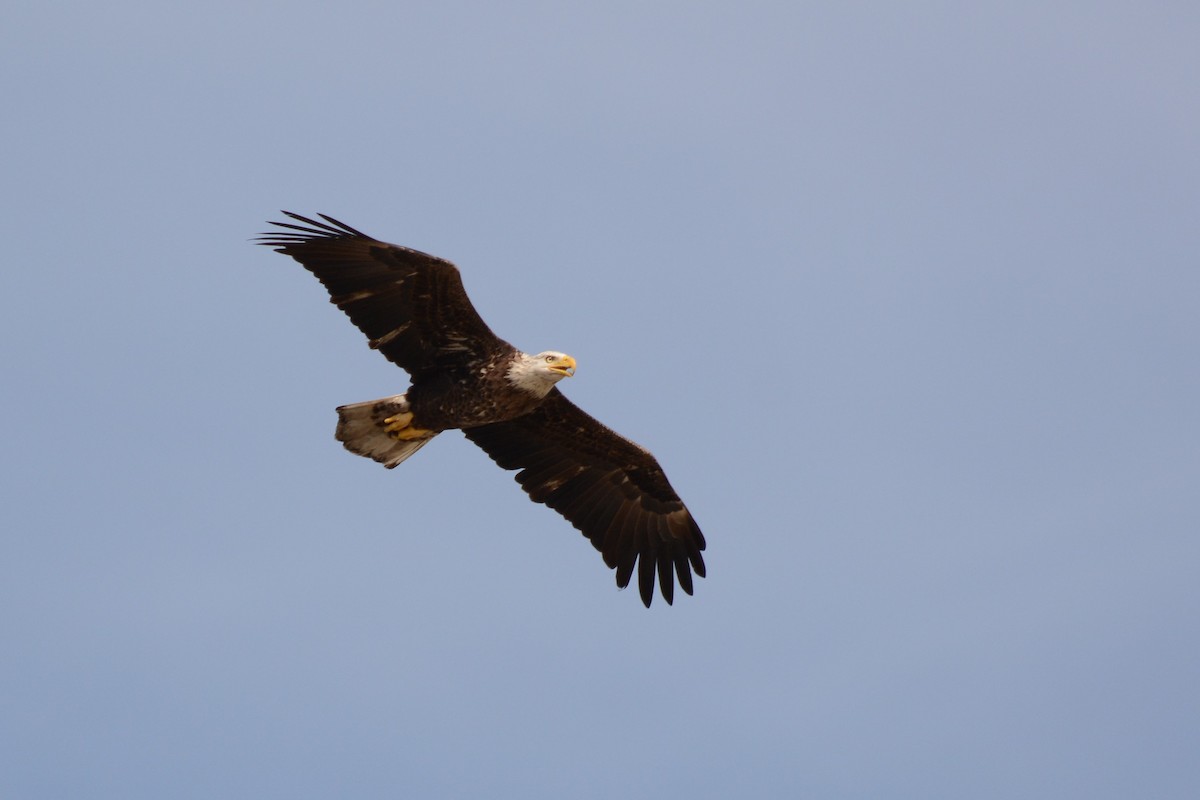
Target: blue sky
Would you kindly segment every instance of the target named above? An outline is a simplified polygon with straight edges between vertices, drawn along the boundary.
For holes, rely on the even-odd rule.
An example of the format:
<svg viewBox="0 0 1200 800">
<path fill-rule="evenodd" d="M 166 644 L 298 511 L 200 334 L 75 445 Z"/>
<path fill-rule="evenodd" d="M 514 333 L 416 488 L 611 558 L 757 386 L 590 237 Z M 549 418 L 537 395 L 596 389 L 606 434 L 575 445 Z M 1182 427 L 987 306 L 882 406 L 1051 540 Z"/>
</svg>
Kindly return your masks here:
<svg viewBox="0 0 1200 800">
<path fill-rule="evenodd" d="M 0 560 L 0 795 L 15 797 L 806 797 L 823 798 L 1196 797 L 1200 726 L 1200 499 L 1200 187 L 1200 11 L 1184 3 L 600 3 L 211 3 L 199 6 L 11 2 L 0 30 L 6 290 L 0 302 L 7 438 Z M 707 534 L 709 575 L 692 596 L 644 610 L 580 536 L 458 435 L 445 435 L 393 472 L 344 452 L 332 438 L 335 405 L 396 393 L 406 386 L 296 264 L 249 242 L 280 209 L 329 213 L 376 236 L 452 258 L 492 329 L 524 350 L 563 349 L 580 361 L 566 392 L 592 414 L 655 451 Z"/>
</svg>

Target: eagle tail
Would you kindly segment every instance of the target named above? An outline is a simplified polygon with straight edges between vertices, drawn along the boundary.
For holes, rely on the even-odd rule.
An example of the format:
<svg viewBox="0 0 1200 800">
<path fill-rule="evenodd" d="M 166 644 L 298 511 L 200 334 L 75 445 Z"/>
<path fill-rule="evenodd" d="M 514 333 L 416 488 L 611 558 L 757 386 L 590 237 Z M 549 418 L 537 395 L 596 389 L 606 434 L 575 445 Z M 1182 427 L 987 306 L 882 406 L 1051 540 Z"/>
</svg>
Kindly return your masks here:
<svg viewBox="0 0 1200 800">
<path fill-rule="evenodd" d="M 375 460 L 390 469 L 395 467 L 413 454 L 434 437 L 439 431 L 424 430 L 410 426 L 411 414 L 405 394 L 380 399 L 346 405 L 337 408 L 339 418 L 335 436 L 350 452 Z"/>
</svg>

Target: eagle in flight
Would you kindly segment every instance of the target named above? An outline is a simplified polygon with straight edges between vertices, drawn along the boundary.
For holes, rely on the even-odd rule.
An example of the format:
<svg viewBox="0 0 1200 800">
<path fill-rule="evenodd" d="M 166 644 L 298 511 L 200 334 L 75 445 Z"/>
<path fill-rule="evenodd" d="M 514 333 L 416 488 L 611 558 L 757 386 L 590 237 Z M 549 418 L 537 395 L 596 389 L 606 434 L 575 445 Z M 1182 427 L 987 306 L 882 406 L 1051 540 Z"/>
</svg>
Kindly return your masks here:
<svg viewBox="0 0 1200 800">
<path fill-rule="evenodd" d="M 640 598 L 648 608 L 652 603 L 656 576 L 664 601 L 672 603 L 676 577 L 684 593 L 693 594 L 693 574 L 704 577 L 704 536 L 651 453 L 598 422 L 567 399 L 555 385 L 575 372 L 576 361 L 556 350 L 527 355 L 492 333 L 464 292 L 459 270 L 449 261 L 409 248 L 381 242 L 323 214 L 320 221 L 284 211 L 293 222 L 270 222 L 281 230 L 263 234 L 257 241 L 295 259 L 322 283 L 335 303 L 368 338 L 370 346 L 410 374 L 411 384 L 404 394 L 339 407 L 336 437 L 350 451 L 394 468 L 444 430 L 459 429 L 505 470 L 520 470 L 515 478 L 533 501 L 549 506 L 575 525 L 602 555 L 621 589 L 629 584 L 636 566 Z"/>
</svg>

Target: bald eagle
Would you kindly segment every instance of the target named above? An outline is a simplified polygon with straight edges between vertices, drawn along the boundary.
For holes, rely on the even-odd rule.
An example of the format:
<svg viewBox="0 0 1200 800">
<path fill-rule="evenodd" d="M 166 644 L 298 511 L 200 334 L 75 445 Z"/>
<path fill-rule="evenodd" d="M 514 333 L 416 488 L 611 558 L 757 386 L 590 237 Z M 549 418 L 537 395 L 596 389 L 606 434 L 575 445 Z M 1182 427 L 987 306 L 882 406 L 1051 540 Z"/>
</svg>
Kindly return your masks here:
<svg viewBox="0 0 1200 800">
<path fill-rule="evenodd" d="M 555 385 L 575 372 L 574 358 L 554 350 L 531 355 L 520 351 L 491 332 L 466 295 L 458 269 L 451 262 L 416 250 L 379 241 L 323 214 L 320 221 L 283 211 L 294 222 L 269 222 L 281 229 L 260 235 L 257 241 L 297 260 L 322 283 L 335 303 L 367 337 L 372 348 L 409 373 L 412 383 L 404 394 L 339 407 L 336 437 L 349 451 L 394 468 L 444 430 L 459 429 L 505 470 L 520 470 L 515 478 L 532 500 L 556 510 L 588 538 L 615 574 L 618 588 L 626 588 L 637 566 L 639 594 L 646 607 L 651 606 L 656 575 L 664 601 L 672 603 L 676 576 L 685 593 L 693 594 L 692 573 L 704 577 L 704 536 L 651 453 L 601 424 L 569 401 Z"/>
</svg>

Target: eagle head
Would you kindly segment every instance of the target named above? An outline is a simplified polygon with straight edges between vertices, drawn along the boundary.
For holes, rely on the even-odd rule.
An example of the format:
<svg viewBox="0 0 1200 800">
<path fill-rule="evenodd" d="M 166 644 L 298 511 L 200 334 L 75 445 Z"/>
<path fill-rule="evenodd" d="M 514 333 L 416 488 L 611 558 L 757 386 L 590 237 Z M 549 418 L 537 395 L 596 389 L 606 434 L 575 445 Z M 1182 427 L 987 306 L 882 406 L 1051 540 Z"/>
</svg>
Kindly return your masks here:
<svg viewBox="0 0 1200 800">
<path fill-rule="evenodd" d="M 523 390 L 544 397 L 561 378 L 573 376 L 577 363 L 571 356 L 555 351 L 546 351 L 535 355 L 520 353 L 513 361 L 508 370 L 508 378 L 514 385 Z"/>
</svg>

